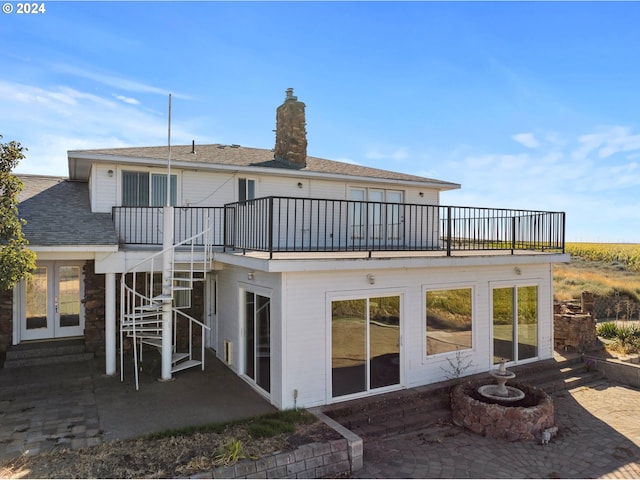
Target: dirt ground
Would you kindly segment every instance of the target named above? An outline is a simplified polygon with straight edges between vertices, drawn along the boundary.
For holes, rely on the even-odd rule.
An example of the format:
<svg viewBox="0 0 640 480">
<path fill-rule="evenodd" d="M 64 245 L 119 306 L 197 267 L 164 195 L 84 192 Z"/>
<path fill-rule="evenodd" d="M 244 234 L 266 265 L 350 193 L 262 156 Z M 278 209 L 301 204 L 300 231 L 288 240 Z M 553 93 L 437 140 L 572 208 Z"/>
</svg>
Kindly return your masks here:
<svg viewBox="0 0 640 480">
<path fill-rule="evenodd" d="M 222 433 L 199 433 L 155 439 L 142 438 L 129 440 L 120 440 L 81 450 L 58 449 L 33 456 L 20 458 L 0 465 L 0 478 L 167 478 L 186 477 L 205 471 L 210 471 L 219 466 L 229 465 L 246 458 L 256 459 L 272 453 L 290 451 L 304 444 L 341 438 L 337 433 L 320 421 L 310 424 L 298 424 L 295 432 L 280 434 L 270 438 L 260 439 L 252 438 L 243 424 L 230 427 Z"/>
</svg>

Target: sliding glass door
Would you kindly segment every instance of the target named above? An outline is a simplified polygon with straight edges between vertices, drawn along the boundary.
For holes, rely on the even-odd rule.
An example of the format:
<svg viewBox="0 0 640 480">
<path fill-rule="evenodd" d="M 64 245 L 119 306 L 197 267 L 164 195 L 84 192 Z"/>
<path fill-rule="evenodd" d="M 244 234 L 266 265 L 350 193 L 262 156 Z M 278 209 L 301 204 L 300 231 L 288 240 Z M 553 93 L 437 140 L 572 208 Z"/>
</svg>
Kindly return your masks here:
<svg viewBox="0 0 640 480">
<path fill-rule="evenodd" d="M 538 294 L 536 285 L 515 287 L 494 288 L 492 296 L 493 304 L 493 355 L 495 365 L 503 360 L 507 362 L 516 362 L 538 357 Z"/>
<path fill-rule="evenodd" d="M 332 396 L 337 397 L 400 384 L 400 296 L 387 296 L 333 301 L 331 305 L 332 314 L 331 323 L 332 349 Z"/>
<path fill-rule="evenodd" d="M 251 292 L 245 291 L 245 332 L 244 336 L 245 344 L 245 360 L 244 371 L 245 375 L 255 382 L 259 387 L 269 393 L 270 387 L 270 298 Z"/>
</svg>

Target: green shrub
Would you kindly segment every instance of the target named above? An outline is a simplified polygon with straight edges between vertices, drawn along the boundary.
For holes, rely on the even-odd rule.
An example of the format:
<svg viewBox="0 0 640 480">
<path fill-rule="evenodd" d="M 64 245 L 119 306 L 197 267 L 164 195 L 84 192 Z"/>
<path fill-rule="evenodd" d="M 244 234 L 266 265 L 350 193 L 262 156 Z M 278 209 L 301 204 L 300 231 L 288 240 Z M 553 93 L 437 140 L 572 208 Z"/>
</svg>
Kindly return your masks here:
<svg viewBox="0 0 640 480">
<path fill-rule="evenodd" d="M 221 450 L 217 454 L 215 458 L 216 464 L 228 466 L 232 465 L 236 463 L 241 459 L 245 458 L 243 451 L 243 445 L 241 441 L 231 438 Z"/>
<path fill-rule="evenodd" d="M 600 323 L 596 325 L 596 332 L 598 336 L 608 339 L 612 339 L 616 337 L 618 333 L 618 325 L 614 322 L 603 322 L 605 323 Z"/>
<path fill-rule="evenodd" d="M 611 346 L 615 351 L 625 354 L 636 353 L 640 350 L 640 338 L 633 336 L 627 337 L 617 337 L 613 339 Z"/>
<path fill-rule="evenodd" d="M 630 342 L 634 339 L 640 339 L 640 327 L 634 324 L 630 325 L 626 325 L 618 325 L 616 338 L 618 338 L 624 342 Z"/>
<path fill-rule="evenodd" d="M 627 354 L 640 352 L 640 326 L 636 324 L 626 325 L 613 322 L 604 322 L 596 326 L 596 332 L 598 336 L 612 340 L 610 346 L 612 350 L 620 353 Z"/>
</svg>

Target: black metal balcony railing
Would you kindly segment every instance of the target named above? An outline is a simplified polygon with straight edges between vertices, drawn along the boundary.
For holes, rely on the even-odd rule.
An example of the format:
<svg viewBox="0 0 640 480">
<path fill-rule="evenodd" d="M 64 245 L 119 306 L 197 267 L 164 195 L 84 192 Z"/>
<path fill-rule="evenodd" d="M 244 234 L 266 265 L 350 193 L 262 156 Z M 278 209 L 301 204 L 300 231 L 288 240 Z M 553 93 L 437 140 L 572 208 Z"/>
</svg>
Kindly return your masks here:
<svg viewBox="0 0 640 480">
<path fill-rule="evenodd" d="M 565 212 L 556 212 L 375 202 L 284 197 L 266 197 L 258 199 L 227 204 L 223 207 L 179 207 L 175 209 L 175 241 L 202 231 L 207 224 L 213 229 L 213 244 L 226 250 L 277 252 L 324 252 L 375 251 L 442 251 L 451 256 L 451 251 L 474 250 L 509 250 L 564 251 Z M 162 244 L 162 208 L 142 207 L 114 207 L 113 215 L 120 242 L 126 244 Z"/>
<path fill-rule="evenodd" d="M 113 207 L 112 216 L 120 244 L 137 245 L 163 245 L 163 207 Z M 175 207 L 174 212 L 174 242 L 179 243 L 211 227 L 212 235 L 210 240 L 214 246 L 222 247 L 224 243 L 223 234 L 224 230 L 223 207 Z"/>
</svg>

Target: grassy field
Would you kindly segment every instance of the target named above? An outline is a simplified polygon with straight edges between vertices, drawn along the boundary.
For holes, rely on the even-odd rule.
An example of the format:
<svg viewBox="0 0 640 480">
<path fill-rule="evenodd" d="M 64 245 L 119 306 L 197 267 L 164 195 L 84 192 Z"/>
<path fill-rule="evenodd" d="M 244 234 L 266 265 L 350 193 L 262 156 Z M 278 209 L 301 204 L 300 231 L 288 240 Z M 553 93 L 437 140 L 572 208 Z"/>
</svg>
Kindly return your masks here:
<svg viewBox="0 0 640 480">
<path fill-rule="evenodd" d="M 560 301 L 579 299 L 582 291 L 588 291 L 601 295 L 611 295 L 616 292 L 627 295 L 640 302 L 640 244 L 570 243 L 566 243 L 566 252 L 571 254 L 571 262 L 567 265 L 554 265 L 554 299 Z"/>
</svg>

